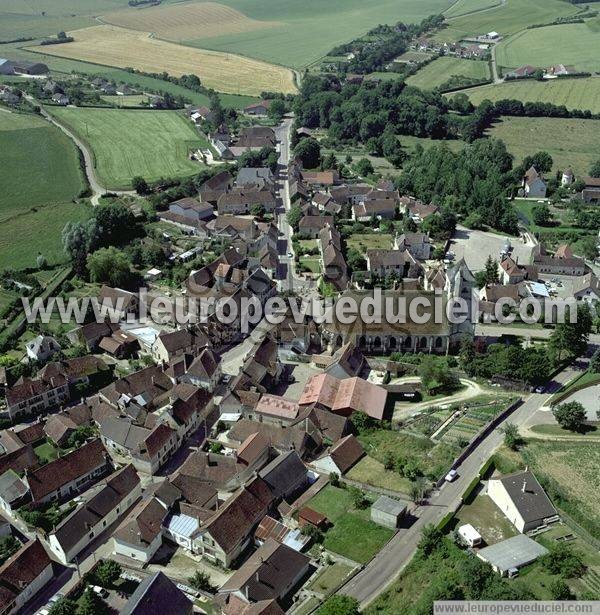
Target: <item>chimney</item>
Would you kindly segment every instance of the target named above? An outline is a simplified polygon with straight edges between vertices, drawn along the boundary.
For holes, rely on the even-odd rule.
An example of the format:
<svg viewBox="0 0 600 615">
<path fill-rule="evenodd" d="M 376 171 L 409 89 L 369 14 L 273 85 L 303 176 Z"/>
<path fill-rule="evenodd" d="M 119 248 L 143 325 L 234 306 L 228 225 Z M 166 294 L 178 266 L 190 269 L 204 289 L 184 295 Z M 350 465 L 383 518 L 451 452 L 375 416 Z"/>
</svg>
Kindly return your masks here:
<svg viewBox="0 0 600 615">
<path fill-rule="evenodd" d="M 523 493 L 526 493 L 527 489 L 527 482 L 528 481 L 524 480 L 523 481 L 522 489 L 521 489 Z"/>
</svg>

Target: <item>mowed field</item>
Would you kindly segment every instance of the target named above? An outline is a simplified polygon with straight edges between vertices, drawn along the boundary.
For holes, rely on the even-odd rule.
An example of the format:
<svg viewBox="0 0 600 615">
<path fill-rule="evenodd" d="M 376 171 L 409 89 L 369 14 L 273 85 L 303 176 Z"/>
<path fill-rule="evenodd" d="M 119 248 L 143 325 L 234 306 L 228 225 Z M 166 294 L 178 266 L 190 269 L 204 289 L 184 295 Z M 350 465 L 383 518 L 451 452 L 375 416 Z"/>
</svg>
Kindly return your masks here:
<svg viewBox="0 0 600 615">
<path fill-rule="evenodd" d="M 175 41 L 179 41 L 218 35 L 238 34 L 248 32 L 252 32 L 281 25 L 276 22 L 251 19 L 239 11 L 231 7 L 213 2 L 187 2 L 175 4 L 115 11 L 101 16 L 103 22 L 127 28 L 151 32 L 160 38 Z"/>
<path fill-rule="evenodd" d="M 506 144 L 509 150 L 514 156 L 517 163 L 527 156 L 543 150 L 548 152 L 554 160 L 554 170 L 562 169 L 572 166 L 576 176 L 587 174 L 592 163 L 600 157 L 600 121 L 594 120 L 567 119 L 557 118 L 538 118 L 506 117 L 496 123 L 486 132 L 491 136 L 502 139 Z"/>
<path fill-rule="evenodd" d="M 0 115 L 0 175 L 1 179 L 0 202 L 0 222 L 33 207 L 68 201 L 76 197 L 84 188 L 85 184 L 80 170 L 77 150 L 70 140 L 57 129 L 38 116 L 12 113 L 1 110 Z"/>
<path fill-rule="evenodd" d="M 565 106 L 569 109 L 589 110 L 595 113 L 600 113 L 600 78 L 595 77 L 576 79 L 560 79 L 543 82 L 528 80 L 517 82 L 507 82 L 495 85 L 486 85 L 464 91 L 473 103 L 477 105 L 483 100 L 488 99 L 494 102 L 503 99 L 516 99 L 525 102 L 546 102 Z"/>
<path fill-rule="evenodd" d="M 70 126 L 80 138 L 89 144 L 94 154 L 97 173 L 101 182 L 110 189 L 130 188 L 132 177 L 141 176 L 150 181 L 158 179 L 163 176 L 176 176 L 191 175 L 200 169 L 197 162 L 189 160 L 188 155 L 191 150 L 206 145 L 190 123 L 178 111 L 139 110 L 55 107 L 51 112 L 60 121 Z"/>
<path fill-rule="evenodd" d="M 490 78 L 488 63 L 483 61 L 469 60 L 450 57 L 440 57 L 422 68 L 416 73 L 410 76 L 407 80 L 408 84 L 424 89 L 432 89 L 445 83 L 451 76 L 456 75 L 464 76 L 484 80 Z"/>
<path fill-rule="evenodd" d="M 36 266 L 35 260 L 39 251 L 52 263 L 66 261 L 61 244 L 60 233 L 67 221 L 87 217 L 88 207 L 71 202 L 85 187 L 75 146 L 63 133 L 40 118 L 32 115 L 22 115 L 0 111 L 0 214 L 0 269 L 7 267 L 22 268 Z"/>
<path fill-rule="evenodd" d="M 456 17 L 496 7 L 501 4 L 501 0 L 459 0 L 443 13 L 446 18 Z"/>
<path fill-rule="evenodd" d="M 130 67 L 147 72 L 166 72 L 172 75 L 197 74 L 204 84 L 219 91 L 235 94 L 258 95 L 263 91 L 278 91 L 293 94 L 296 90 L 292 71 L 280 66 L 239 56 L 187 47 L 150 37 L 150 34 L 107 25 L 103 25 L 70 32 L 75 38 L 74 42 L 59 45 L 32 47 L 33 50 L 73 59 L 122 68 Z"/>
<path fill-rule="evenodd" d="M 283 0 L 221 0 L 223 4 L 235 9 L 251 19 L 263 22 L 277 22 L 279 25 L 256 31 L 249 31 L 231 34 L 213 34 L 190 37 L 185 43 L 195 46 L 236 53 L 300 69 L 315 62 L 325 55 L 334 47 L 362 35 L 375 26 L 384 23 L 392 24 L 397 22 L 416 23 L 430 15 L 439 13 L 452 5 L 452 0 L 364 0 Z"/>
<path fill-rule="evenodd" d="M 596 19 L 584 23 L 568 24 L 526 30 L 519 33 L 498 45 L 496 52 L 497 63 L 502 67 L 515 68 L 524 64 L 528 64 L 539 67 L 546 67 L 552 64 L 561 63 L 567 65 L 573 65 L 577 70 L 591 72 L 600 70 L 600 34 L 599 29 L 600 21 Z"/>
<path fill-rule="evenodd" d="M 465 37 L 478 35 L 493 31 L 498 32 L 505 37 L 525 29 L 529 25 L 552 22 L 555 18 L 572 15 L 578 11 L 577 7 L 562 0 L 506 0 L 506 2 L 488 10 L 483 10 L 449 19 L 449 26 L 435 35 L 436 39 L 446 41 L 457 41 Z M 489 0 L 468 0 L 468 4 L 462 5 L 469 7 L 472 12 L 477 6 L 484 8 L 489 7 Z M 460 9 L 454 7 L 455 11 Z"/>
</svg>

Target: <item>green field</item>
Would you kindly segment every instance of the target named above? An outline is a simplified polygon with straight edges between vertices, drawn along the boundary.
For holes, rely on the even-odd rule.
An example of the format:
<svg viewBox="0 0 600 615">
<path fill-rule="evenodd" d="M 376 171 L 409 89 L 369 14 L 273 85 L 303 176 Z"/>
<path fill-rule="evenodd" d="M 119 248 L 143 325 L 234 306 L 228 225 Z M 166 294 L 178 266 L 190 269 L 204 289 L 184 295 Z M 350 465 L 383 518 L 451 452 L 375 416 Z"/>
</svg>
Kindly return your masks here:
<svg viewBox="0 0 600 615">
<path fill-rule="evenodd" d="M 443 13 L 447 19 L 461 16 L 495 7 L 501 4 L 501 0 L 459 0 Z"/>
<path fill-rule="evenodd" d="M 554 171 L 572 166 L 576 176 L 587 174 L 592 163 L 600 157 L 600 122 L 596 120 L 590 120 L 551 118 L 506 117 L 493 125 L 488 134 L 505 142 L 509 150 L 515 157 L 515 162 L 519 162 L 526 156 L 542 150 L 548 152 L 554 160 Z"/>
<path fill-rule="evenodd" d="M 480 60 L 470 60 L 451 57 L 440 57 L 422 68 L 416 73 L 412 75 L 407 79 L 407 83 L 413 86 L 423 89 L 432 89 L 441 85 L 448 81 L 451 76 L 458 75 L 478 79 L 482 81 L 490 78 L 488 63 Z"/>
<path fill-rule="evenodd" d="M 199 164 L 188 159 L 188 153 L 192 148 L 207 147 L 207 142 L 201 139 L 190 122 L 186 121 L 181 113 L 176 111 L 100 109 L 83 108 L 55 108 L 51 111 L 59 120 L 66 123 L 84 140 L 91 145 L 95 158 L 97 175 L 107 188 L 130 188 L 132 177 L 141 176 L 148 180 L 155 180 L 163 176 L 176 176 L 191 175 L 200 169 Z"/>
<path fill-rule="evenodd" d="M 350 491 L 328 485 L 309 501 L 308 506 L 325 515 L 334 526 L 326 532 L 323 544 L 327 549 L 351 559 L 359 563 L 366 563 L 386 544 L 393 535 L 393 531 L 378 525 L 370 520 L 370 508 L 359 510 L 354 508 Z"/>
<path fill-rule="evenodd" d="M 50 264 L 63 263 L 67 261 L 61 242 L 61 233 L 67 221 L 82 220 L 89 218 L 91 214 L 91 209 L 88 205 L 69 202 L 44 206 L 13 217 L 8 221 L 0 223 L 0 269 L 7 267 L 18 269 L 29 267 L 36 267 L 36 259 L 38 252 L 42 253 Z"/>
<path fill-rule="evenodd" d="M 592 20 L 584 23 L 568 24 L 525 30 L 500 43 L 497 48 L 496 55 L 498 65 L 502 67 L 514 68 L 526 64 L 544 68 L 552 64 L 573 65 L 577 70 L 591 72 L 600 70 L 600 34 L 596 28 L 599 20 Z"/>
<path fill-rule="evenodd" d="M 0 4 L 0 40 L 12 40 L 18 37 L 39 37 L 47 35 L 53 35 L 62 30 L 66 31 L 87 26 L 94 25 L 94 16 L 104 12 L 126 6 L 126 2 L 119 0 L 79 0 L 75 3 L 69 0 L 3 0 Z"/>
<path fill-rule="evenodd" d="M 78 153 L 71 141 L 57 129 L 39 116 L 11 113 L 2 110 L 0 114 L 0 169 L 2 169 L 2 189 L 0 193 L 0 222 L 15 214 L 43 205 L 68 201 L 77 196 L 85 187 L 79 166 Z"/>
<path fill-rule="evenodd" d="M 101 74 L 105 79 L 120 83 L 126 83 L 135 89 L 150 92 L 167 92 L 175 96 L 182 96 L 198 106 L 206 106 L 210 105 L 210 99 L 205 95 L 163 80 L 136 74 L 124 70 L 111 67 L 58 57 L 47 54 L 35 53 L 19 47 L 30 43 L 16 43 L 2 46 L 2 57 L 42 62 L 48 65 L 49 69 L 59 78 L 63 76 L 59 73 L 69 74 L 74 72 L 86 75 L 94 75 Z M 248 96 L 220 93 L 219 97 L 225 107 L 240 109 L 257 100 L 257 98 Z M 1 81 L 15 81 L 14 77 L 5 77 Z"/>
<path fill-rule="evenodd" d="M 551 23 L 555 18 L 575 14 L 579 9 L 575 6 L 560 0 L 506 0 L 506 2 L 490 9 L 455 17 L 449 20 L 449 26 L 438 33 L 435 38 L 444 41 L 457 41 L 466 37 L 484 34 L 491 31 L 496 31 L 504 37 L 524 29 L 529 25 Z M 466 0 L 453 7 L 451 14 L 463 13 L 474 10 L 479 7 L 484 8 L 490 6 L 490 0 Z"/>
<path fill-rule="evenodd" d="M 280 23 L 268 29 L 183 41 L 187 44 L 222 51 L 236 53 L 297 68 L 301 68 L 316 61 L 337 45 L 356 38 L 378 24 L 398 22 L 415 23 L 432 14 L 440 13 L 452 4 L 452 0 L 376 0 L 366 3 L 361 0 L 307 0 L 300 2 L 273 0 L 223 0 L 223 4 L 233 7 L 253 19 Z"/>
<path fill-rule="evenodd" d="M 528 80 L 517 82 L 507 82 L 496 85 L 486 85 L 464 91 L 476 106 L 483 100 L 488 99 L 494 102 L 505 98 L 521 100 L 523 102 L 547 102 L 557 105 L 563 105 L 570 109 L 590 110 L 594 113 L 600 113 L 600 78 L 596 77 L 577 79 L 560 79 L 543 82 Z"/>
</svg>

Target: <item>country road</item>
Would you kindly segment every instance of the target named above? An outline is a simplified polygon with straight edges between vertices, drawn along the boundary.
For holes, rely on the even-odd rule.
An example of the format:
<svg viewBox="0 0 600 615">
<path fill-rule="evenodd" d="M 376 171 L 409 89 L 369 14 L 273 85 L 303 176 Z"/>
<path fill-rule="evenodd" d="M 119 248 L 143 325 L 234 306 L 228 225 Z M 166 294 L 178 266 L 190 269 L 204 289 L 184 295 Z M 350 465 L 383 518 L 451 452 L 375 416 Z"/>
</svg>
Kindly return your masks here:
<svg viewBox="0 0 600 615">
<path fill-rule="evenodd" d="M 457 469 L 458 477 L 453 483 L 444 483 L 441 488 L 433 493 L 428 504 L 417 508 L 413 513 L 418 519 L 409 527 L 400 529 L 389 542 L 362 571 L 341 588 L 340 592 L 353 597 L 359 601 L 361 608 L 366 607 L 392 583 L 409 562 L 416 551 L 423 527 L 431 523 L 438 523 L 448 511 L 456 510 L 460 503 L 461 495 L 479 471 L 484 462 L 490 457 L 503 441 L 503 434 L 500 426 L 484 439 L 462 463 Z M 520 427 L 526 423 L 529 417 L 548 402 L 552 393 L 545 394 L 532 394 L 525 398 L 525 402 L 505 420 Z M 550 389 L 554 391 L 580 373 L 577 367 L 568 367 L 555 376 Z"/>
<path fill-rule="evenodd" d="M 62 131 L 65 135 L 69 137 L 81 151 L 83 155 L 85 172 L 92 194 L 90 199 L 93 206 L 98 206 L 100 197 L 108 192 L 119 195 L 136 195 L 135 190 L 125 191 L 111 190 L 101 185 L 96 175 L 93 155 L 88 146 L 81 140 L 68 128 L 53 117 L 40 104 L 40 112 L 43 117 Z"/>
</svg>

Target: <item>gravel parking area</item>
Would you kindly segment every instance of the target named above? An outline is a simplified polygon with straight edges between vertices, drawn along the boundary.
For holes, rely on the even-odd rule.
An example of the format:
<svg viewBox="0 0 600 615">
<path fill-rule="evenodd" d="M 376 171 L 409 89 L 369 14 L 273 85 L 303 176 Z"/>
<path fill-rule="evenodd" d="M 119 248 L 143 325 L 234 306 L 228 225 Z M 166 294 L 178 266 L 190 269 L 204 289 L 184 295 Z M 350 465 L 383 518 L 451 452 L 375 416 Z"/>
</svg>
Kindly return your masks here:
<svg viewBox="0 0 600 615">
<path fill-rule="evenodd" d="M 470 270 L 474 273 L 483 270 L 488 256 L 499 261 L 501 256 L 501 251 L 508 238 L 496 234 L 468 229 L 458 226 L 454 236 L 450 242 L 449 250 L 455 253 L 455 262 L 463 257 Z M 510 237 L 509 240 L 513 248 L 513 258 L 517 259 L 519 263 L 525 264 L 530 262 L 533 245 L 525 244 L 521 238 Z"/>
</svg>

